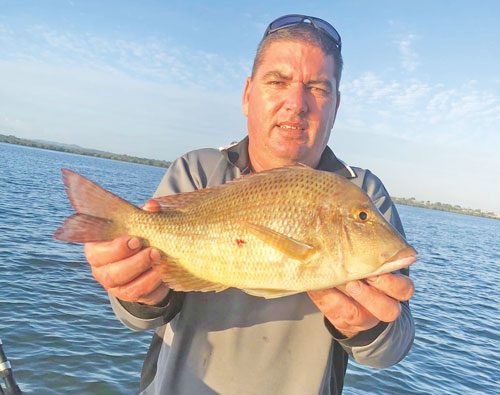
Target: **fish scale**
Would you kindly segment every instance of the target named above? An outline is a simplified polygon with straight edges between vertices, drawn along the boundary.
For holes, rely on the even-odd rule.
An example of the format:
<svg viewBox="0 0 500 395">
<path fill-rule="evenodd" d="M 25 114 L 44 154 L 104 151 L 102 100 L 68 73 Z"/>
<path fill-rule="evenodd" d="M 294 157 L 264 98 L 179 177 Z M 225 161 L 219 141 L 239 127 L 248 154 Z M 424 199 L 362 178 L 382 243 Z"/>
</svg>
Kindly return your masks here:
<svg viewBox="0 0 500 395">
<path fill-rule="evenodd" d="M 64 241 L 81 242 L 108 240 L 124 234 L 139 236 L 164 253 L 165 260 L 154 267 L 171 288 L 181 291 L 221 291 L 233 286 L 256 296 L 276 297 L 298 292 L 328 288 L 381 271 L 384 265 L 394 269 L 394 261 L 407 265 L 415 260 L 415 252 L 380 214 L 366 194 L 359 188 L 341 176 L 301 166 L 274 169 L 243 177 L 220 186 L 158 198 L 162 210 L 156 213 L 143 211 L 74 172 L 63 170 L 63 177 L 70 200 L 77 211 L 55 233 L 56 238 Z"/>
</svg>

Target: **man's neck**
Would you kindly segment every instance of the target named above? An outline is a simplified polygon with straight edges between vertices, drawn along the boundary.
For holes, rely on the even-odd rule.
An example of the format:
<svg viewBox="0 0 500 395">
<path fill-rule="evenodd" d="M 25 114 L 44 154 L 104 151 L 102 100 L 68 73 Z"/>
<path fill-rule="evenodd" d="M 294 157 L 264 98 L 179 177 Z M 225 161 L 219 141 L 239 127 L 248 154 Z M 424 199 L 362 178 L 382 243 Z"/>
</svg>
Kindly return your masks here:
<svg viewBox="0 0 500 395">
<path fill-rule="evenodd" d="M 299 161 L 295 161 L 287 159 L 277 158 L 275 157 L 270 160 L 266 160 L 269 158 L 259 158 L 254 155 L 249 151 L 249 158 L 251 166 L 254 172 L 259 172 L 279 167 L 291 166 L 300 164 L 309 166 L 315 168 L 318 166 L 319 160 L 315 164 L 309 163 L 304 163 Z"/>
</svg>

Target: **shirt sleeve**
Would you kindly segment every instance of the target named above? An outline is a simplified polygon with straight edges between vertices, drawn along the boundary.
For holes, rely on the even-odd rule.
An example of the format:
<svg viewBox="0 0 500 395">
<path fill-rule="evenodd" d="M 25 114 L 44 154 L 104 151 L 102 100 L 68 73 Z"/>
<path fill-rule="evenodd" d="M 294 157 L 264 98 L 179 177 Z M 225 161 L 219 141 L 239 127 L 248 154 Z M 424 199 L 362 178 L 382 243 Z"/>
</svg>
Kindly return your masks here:
<svg viewBox="0 0 500 395">
<path fill-rule="evenodd" d="M 383 368 L 391 366 L 402 360 L 410 350 L 414 340 L 415 332 L 415 327 L 408 302 L 401 302 L 401 314 L 394 322 L 388 323 L 381 322 L 376 326 L 367 331 L 363 331 L 350 338 L 344 337 L 325 317 L 325 325 L 334 338 L 351 357 L 361 364 L 378 368 Z M 403 228 L 398 212 L 382 182 L 367 169 L 356 183 L 370 196 L 375 205 L 383 215 L 404 238 L 405 236 Z M 408 276 L 410 271 L 406 267 L 400 272 Z"/>
<path fill-rule="evenodd" d="M 361 332 L 350 338 L 336 340 L 348 354 L 361 364 L 377 368 L 384 368 L 389 367 L 401 361 L 408 353 L 413 343 L 415 333 L 415 329 L 408 303 L 401 303 L 401 314 L 395 321 L 388 324 L 382 322 L 378 325 L 370 330 Z"/>
</svg>

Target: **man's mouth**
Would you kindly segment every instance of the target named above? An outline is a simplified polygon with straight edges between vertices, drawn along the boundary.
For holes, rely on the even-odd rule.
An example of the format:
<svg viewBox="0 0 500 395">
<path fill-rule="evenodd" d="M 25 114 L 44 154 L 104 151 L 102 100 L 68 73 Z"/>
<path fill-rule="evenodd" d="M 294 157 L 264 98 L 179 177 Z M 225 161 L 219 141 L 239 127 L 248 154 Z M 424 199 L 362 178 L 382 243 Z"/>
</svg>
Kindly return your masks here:
<svg viewBox="0 0 500 395">
<path fill-rule="evenodd" d="M 302 122 L 299 120 L 295 120 L 297 121 L 285 121 L 279 122 L 278 121 L 277 126 L 284 129 L 295 129 L 302 130 L 307 128 L 307 124 L 306 122 Z"/>
<path fill-rule="evenodd" d="M 285 122 L 277 124 L 277 126 L 285 137 L 294 138 L 300 138 L 304 137 L 304 131 L 307 130 L 307 125 L 301 123 L 295 122 Z"/>
<path fill-rule="evenodd" d="M 279 125 L 280 128 L 285 129 L 298 130 L 302 130 L 302 127 L 298 126 L 290 125 Z"/>
</svg>

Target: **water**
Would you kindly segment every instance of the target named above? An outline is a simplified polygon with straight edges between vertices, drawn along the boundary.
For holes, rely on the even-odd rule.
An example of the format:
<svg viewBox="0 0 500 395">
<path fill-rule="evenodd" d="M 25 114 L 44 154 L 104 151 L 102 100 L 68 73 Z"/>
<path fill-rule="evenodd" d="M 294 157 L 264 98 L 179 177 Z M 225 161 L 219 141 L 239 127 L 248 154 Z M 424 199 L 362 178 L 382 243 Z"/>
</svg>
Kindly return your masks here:
<svg viewBox="0 0 500 395">
<path fill-rule="evenodd" d="M 106 294 L 92 278 L 80 246 L 53 241 L 51 236 L 54 230 L 72 210 L 63 191 L 59 168 L 67 167 L 85 174 L 105 187 L 139 205 L 152 194 L 165 170 L 159 168 L 4 144 L 0 144 L 0 337 L 14 369 L 15 376 L 22 391 L 38 394 L 128 394 L 137 393 L 141 366 L 152 334 L 132 332 L 116 320 L 109 306 Z M 411 271 L 417 290 L 411 304 L 417 331 L 414 347 L 406 359 L 395 367 L 382 370 L 366 368 L 350 362 L 344 394 L 500 394 L 500 323 L 499 304 L 500 221 L 403 206 L 398 206 L 409 240 L 419 252 L 419 261 Z"/>
<path fill-rule="evenodd" d="M 500 221 L 496 220 L 405 206 L 398 206 L 409 242 L 420 252 L 418 262 L 411 268 L 411 275 L 416 287 L 416 293 L 411 302 L 411 306 L 416 325 L 416 340 L 410 353 L 398 366 L 385 370 L 372 370 L 351 363 L 348 372 L 346 394 L 500 394 L 500 292 L 499 288 L 500 238 Z"/>
</svg>

